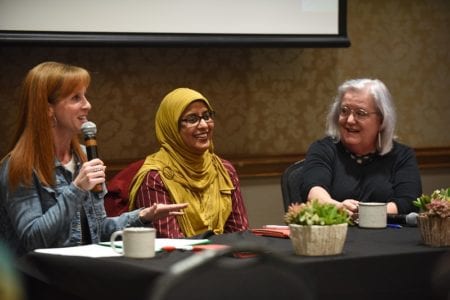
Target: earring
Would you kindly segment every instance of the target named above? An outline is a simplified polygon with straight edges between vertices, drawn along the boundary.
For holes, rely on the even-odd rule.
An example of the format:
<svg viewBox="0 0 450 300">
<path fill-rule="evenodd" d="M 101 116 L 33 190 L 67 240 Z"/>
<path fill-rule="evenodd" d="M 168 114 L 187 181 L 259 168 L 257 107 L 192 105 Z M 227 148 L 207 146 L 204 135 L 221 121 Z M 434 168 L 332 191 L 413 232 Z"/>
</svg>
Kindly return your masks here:
<svg viewBox="0 0 450 300">
<path fill-rule="evenodd" d="M 57 125 L 57 120 L 55 115 L 51 116 L 53 117 L 53 126 L 51 127 L 55 128 Z"/>
<path fill-rule="evenodd" d="M 381 134 L 382 133 L 378 132 L 378 149 L 380 152 L 382 147 L 381 138 Z"/>
</svg>

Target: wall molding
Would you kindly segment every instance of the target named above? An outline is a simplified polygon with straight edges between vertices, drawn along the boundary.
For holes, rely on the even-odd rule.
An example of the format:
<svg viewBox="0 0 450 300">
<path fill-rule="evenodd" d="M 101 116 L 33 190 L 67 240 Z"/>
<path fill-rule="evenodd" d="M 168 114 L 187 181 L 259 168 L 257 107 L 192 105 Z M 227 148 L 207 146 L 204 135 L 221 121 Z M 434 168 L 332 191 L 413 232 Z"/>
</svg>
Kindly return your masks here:
<svg viewBox="0 0 450 300">
<path fill-rule="evenodd" d="M 279 155 L 251 157 L 245 156 L 223 157 L 231 161 L 236 168 L 240 178 L 269 177 L 279 177 L 288 166 L 293 163 L 304 158 L 306 154 L 300 154 Z M 450 168 L 450 147 L 431 147 L 429 148 L 416 148 L 415 151 L 420 169 L 441 169 Z M 111 178 L 118 172 L 124 168 L 130 163 L 138 160 L 141 158 L 136 158 L 134 159 L 126 159 L 106 161 L 107 169 L 107 178 Z"/>
</svg>

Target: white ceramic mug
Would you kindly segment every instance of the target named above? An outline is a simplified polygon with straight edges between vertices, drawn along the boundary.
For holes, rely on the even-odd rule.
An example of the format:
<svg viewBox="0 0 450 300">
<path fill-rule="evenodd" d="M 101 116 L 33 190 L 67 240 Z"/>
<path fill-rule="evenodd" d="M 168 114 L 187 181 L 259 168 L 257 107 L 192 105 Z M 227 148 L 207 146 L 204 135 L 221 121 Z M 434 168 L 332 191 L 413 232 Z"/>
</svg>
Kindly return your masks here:
<svg viewBox="0 0 450 300">
<path fill-rule="evenodd" d="M 359 216 L 359 227 L 366 228 L 385 228 L 387 225 L 387 203 L 369 202 L 359 202 L 358 214 Z"/>
<path fill-rule="evenodd" d="M 116 252 L 122 254 L 126 257 L 135 258 L 150 258 L 155 256 L 155 245 L 156 231 L 154 228 L 144 227 L 130 227 L 122 230 L 114 232 L 111 236 L 110 240 L 112 249 Z M 118 250 L 115 242 L 118 237 L 122 237 L 123 245 L 122 250 Z"/>
</svg>

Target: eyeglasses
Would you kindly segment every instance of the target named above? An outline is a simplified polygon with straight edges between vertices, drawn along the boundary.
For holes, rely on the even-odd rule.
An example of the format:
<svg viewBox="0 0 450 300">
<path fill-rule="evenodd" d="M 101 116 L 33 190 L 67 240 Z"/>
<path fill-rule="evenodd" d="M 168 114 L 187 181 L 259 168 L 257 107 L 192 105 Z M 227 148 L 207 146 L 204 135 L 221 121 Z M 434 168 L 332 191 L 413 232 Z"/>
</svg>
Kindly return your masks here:
<svg viewBox="0 0 450 300">
<path fill-rule="evenodd" d="M 180 120 L 180 121 L 185 123 L 187 127 L 193 127 L 198 126 L 198 125 L 202 119 L 207 123 L 210 123 L 214 121 L 215 112 L 213 111 L 206 111 L 203 115 L 199 116 L 200 115 L 193 114 L 189 115 L 183 119 Z"/>
<path fill-rule="evenodd" d="M 353 114 L 354 118 L 359 121 L 367 119 L 371 114 L 379 114 L 379 112 L 368 112 L 362 108 L 352 109 L 346 106 L 342 106 L 340 110 L 340 116 L 346 118 L 347 118 L 351 115 L 349 114 Z"/>
</svg>

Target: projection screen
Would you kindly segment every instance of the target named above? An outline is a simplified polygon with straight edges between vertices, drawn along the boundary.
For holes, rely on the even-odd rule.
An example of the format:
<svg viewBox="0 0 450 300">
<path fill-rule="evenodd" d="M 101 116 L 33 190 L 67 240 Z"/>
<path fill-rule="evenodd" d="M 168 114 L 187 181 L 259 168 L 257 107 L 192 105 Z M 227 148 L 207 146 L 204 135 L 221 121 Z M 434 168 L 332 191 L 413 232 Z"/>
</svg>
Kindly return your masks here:
<svg viewBox="0 0 450 300">
<path fill-rule="evenodd" d="M 38 44 L 94 44 L 131 45 L 135 44 L 150 45 L 243 45 L 266 46 L 320 46 L 343 47 L 349 46 L 346 27 L 346 0 L 94 0 L 79 0 L 75 1 L 63 0 L 0 0 L 0 43 L 7 44 L 33 43 Z"/>
</svg>

